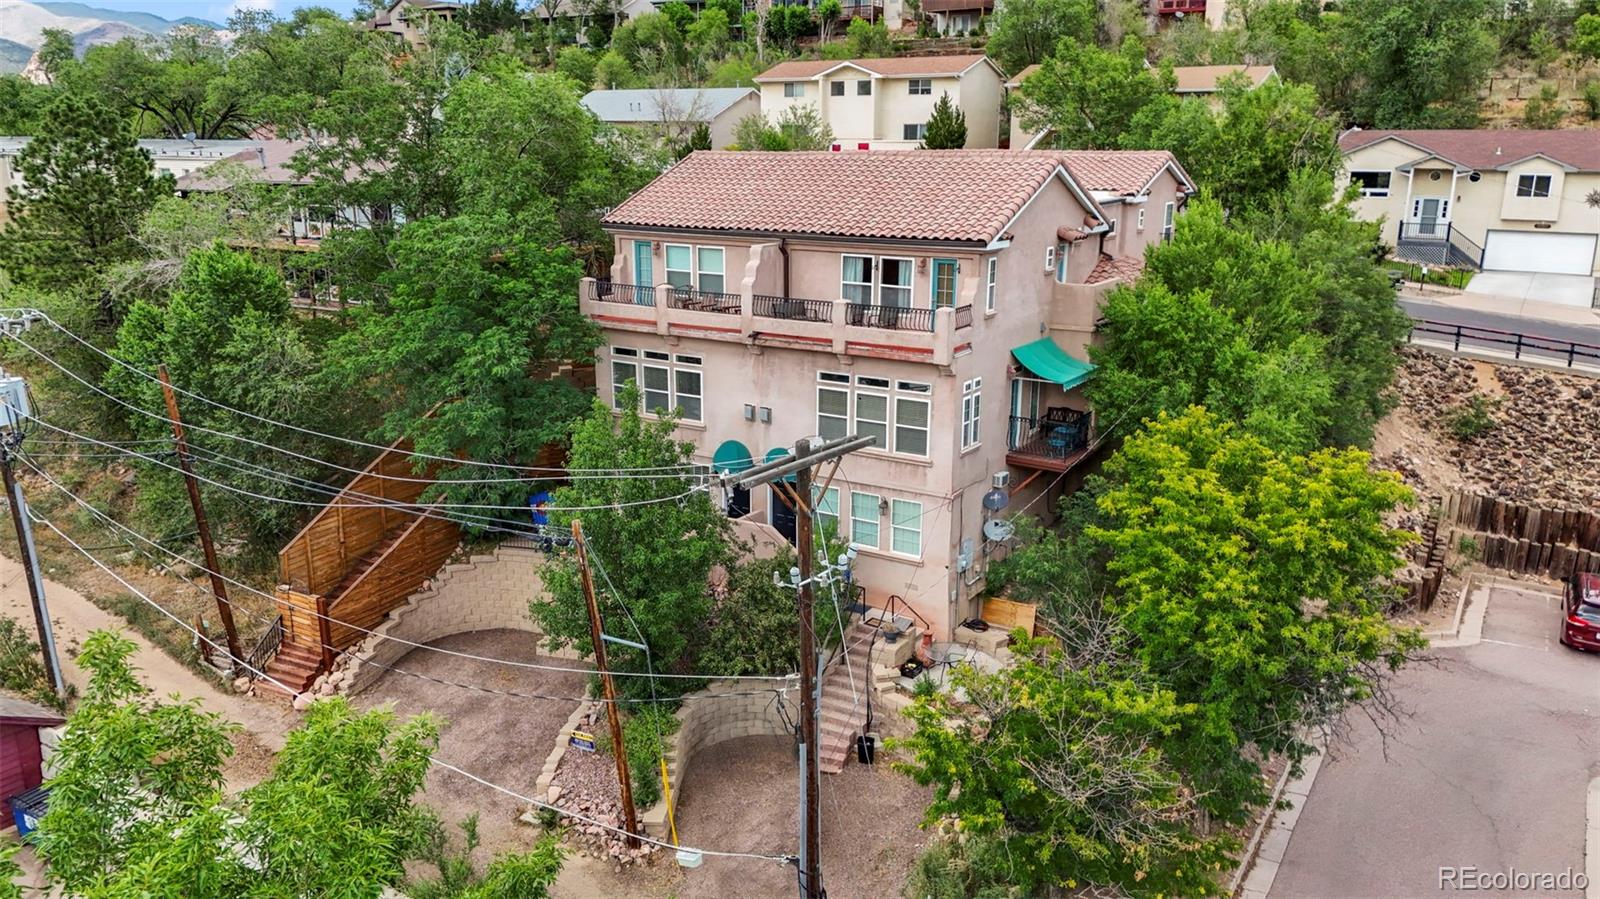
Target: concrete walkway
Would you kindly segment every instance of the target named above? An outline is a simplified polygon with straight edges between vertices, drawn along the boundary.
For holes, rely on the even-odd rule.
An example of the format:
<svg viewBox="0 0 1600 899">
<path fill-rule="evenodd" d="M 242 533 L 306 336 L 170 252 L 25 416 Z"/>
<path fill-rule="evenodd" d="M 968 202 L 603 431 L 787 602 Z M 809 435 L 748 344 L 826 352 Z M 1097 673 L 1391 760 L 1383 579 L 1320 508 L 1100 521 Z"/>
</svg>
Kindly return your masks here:
<svg viewBox="0 0 1600 899">
<path fill-rule="evenodd" d="M 1592 308 L 1596 279 L 1585 275 L 1527 272 L 1487 271 L 1474 276 L 1465 288 L 1465 292 L 1501 297 L 1517 297 L 1528 300 L 1582 309 Z"/>
<path fill-rule="evenodd" d="M 1541 333 L 1537 327 L 1539 323 L 1600 327 L 1600 309 L 1543 301 L 1525 296 L 1489 294 L 1430 285 L 1426 287 L 1408 282 L 1401 289 L 1401 296 L 1412 304 L 1426 304 L 1460 312 L 1472 312 L 1527 321 L 1529 333 Z M 1456 321 L 1456 316 L 1450 316 L 1447 320 Z"/>
</svg>

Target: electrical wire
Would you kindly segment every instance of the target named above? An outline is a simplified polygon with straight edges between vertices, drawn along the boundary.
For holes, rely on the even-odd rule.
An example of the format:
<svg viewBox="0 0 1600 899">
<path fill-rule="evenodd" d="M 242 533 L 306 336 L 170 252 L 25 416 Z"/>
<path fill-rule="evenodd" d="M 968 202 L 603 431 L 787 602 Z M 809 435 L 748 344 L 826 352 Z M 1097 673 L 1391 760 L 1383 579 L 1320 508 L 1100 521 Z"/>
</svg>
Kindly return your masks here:
<svg viewBox="0 0 1600 899">
<path fill-rule="evenodd" d="M 434 756 L 429 756 L 430 763 L 508 796 L 560 815 L 665 849 L 697 854 L 708 857 L 743 858 L 780 862 L 786 864 L 793 863 L 794 855 L 702 849 L 634 834 L 594 818 L 524 795 L 480 777 Z M 252 674 L 273 684 L 291 695 L 296 694 L 286 684 L 249 665 L 247 661 L 235 658 L 199 631 L 161 606 L 80 545 L 48 519 L 30 510 L 28 514 L 31 520 L 48 528 L 130 592 L 201 641 L 206 643 Z"/>
</svg>

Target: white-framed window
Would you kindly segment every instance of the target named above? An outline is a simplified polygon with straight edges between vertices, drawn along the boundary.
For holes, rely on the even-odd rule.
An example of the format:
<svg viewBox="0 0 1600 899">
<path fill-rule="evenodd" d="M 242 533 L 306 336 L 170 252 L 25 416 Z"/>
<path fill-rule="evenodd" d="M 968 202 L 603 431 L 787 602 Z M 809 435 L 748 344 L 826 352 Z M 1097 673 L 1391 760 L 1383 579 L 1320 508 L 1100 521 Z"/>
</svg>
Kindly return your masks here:
<svg viewBox="0 0 1600 899">
<path fill-rule="evenodd" d="M 805 84 L 802 82 L 785 82 L 783 86 L 784 90 L 784 96 L 787 98 L 803 98 L 805 95 Z"/>
<path fill-rule="evenodd" d="M 1549 174 L 1523 174 L 1518 177 L 1516 192 L 1516 196 L 1520 198 L 1549 198 L 1552 188 L 1553 176 Z"/>
<path fill-rule="evenodd" d="M 898 381 L 894 401 L 894 453 L 927 457 L 929 444 L 929 430 L 931 415 L 931 384 Z"/>
<path fill-rule="evenodd" d="M 841 254 L 841 298 L 847 302 L 863 305 L 877 304 L 887 306 L 912 307 L 914 259 L 898 257 L 875 257 L 847 254 Z"/>
<path fill-rule="evenodd" d="M 917 501 L 893 499 L 890 505 L 891 537 L 891 550 L 896 553 L 920 558 L 922 551 L 921 521 L 923 514 L 923 504 Z"/>
<path fill-rule="evenodd" d="M 684 420 L 693 421 L 703 421 L 703 372 L 698 368 L 674 367 L 674 391 L 675 407 L 680 410 Z"/>
<path fill-rule="evenodd" d="M 927 123 L 908 123 L 903 125 L 903 140 L 911 141 L 912 140 L 920 141 L 925 139 L 927 130 Z"/>
<path fill-rule="evenodd" d="M 1046 247 L 1044 261 L 1044 269 L 1048 272 L 1054 272 L 1056 265 L 1056 247 L 1053 245 Z"/>
<path fill-rule="evenodd" d="M 825 490 L 816 489 L 813 499 L 819 524 L 830 525 L 835 536 L 840 536 L 839 523 L 839 487 L 830 487 Z"/>
<path fill-rule="evenodd" d="M 832 96 L 841 97 L 845 95 L 845 82 L 842 80 L 836 80 L 830 83 L 830 92 Z"/>
<path fill-rule="evenodd" d="M 642 368 L 642 386 L 644 409 L 648 413 L 661 414 L 669 412 L 672 408 L 671 397 L 671 372 L 669 367 L 645 364 Z"/>
<path fill-rule="evenodd" d="M 1359 186 L 1361 197 L 1387 197 L 1390 192 L 1392 171 L 1351 171 L 1351 181 Z"/>
<path fill-rule="evenodd" d="M 667 283 L 678 288 L 690 288 L 693 283 L 693 248 L 689 245 L 668 244 L 664 245 L 664 266 Z"/>
<path fill-rule="evenodd" d="M 870 96 L 872 93 L 872 80 L 864 79 L 856 81 L 856 96 Z"/>
<path fill-rule="evenodd" d="M 981 396 L 982 378 L 974 378 L 963 383 L 960 449 L 966 450 L 976 446 L 981 442 Z"/>
<path fill-rule="evenodd" d="M 614 347 L 611 351 L 613 357 L 611 366 L 612 382 L 612 404 L 614 408 L 621 409 L 621 395 L 629 381 L 637 381 L 639 376 L 637 359 L 638 351 L 630 348 Z"/>
<path fill-rule="evenodd" d="M 881 392 L 863 387 L 856 392 L 855 431 L 858 436 L 875 436 L 877 440 L 875 447 L 882 449 L 889 449 L 888 433 L 890 396 L 886 388 Z"/>
<path fill-rule="evenodd" d="M 1146 210 L 1142 207 L 1137 210 L 1136 227 L 1137 231 L 1143 231 L 1145 227 L 1145 222 Z"/>
<path fill-rule="evenodd" d="M 1055 256 L 1055 280 L 1059 283 L 1067 283 L 1070 255 L 1070 243 L 1063 241 L 1058 241 Z"/>
<path fill-rule="evenodd" d="M 931 79 L 910 79 L 908 82 L 908 93 L 911 95 L 931 95 L 932 91 L 932 86 Z"/>
<path fill-rule="evenodd" d="M 685 421 L 699 422 L 703 420 L 704 383 L 702 357 L 685 354 L 672 355 L 664 352 L 621 347 L 612 347 L 612 406 L 621 410 L 621 394 L 628 381 L 635 381 L 641 392 L 641 408 L 646 413 L 660 415 L 676 409 Z"/>
<path fill-rule="evenodd" d="M 698 290 L 705 292 L 720 293 L 724 292 L 725 284 L 724 270 L 725 262 L 724 248 L 703 246 L 696 249 L 697 274 L 696 281 Z"/>
<path fill-rule="evenodd" d="M 855 544 L 876 549 L 880 547 L 880 499 L 878 495 L 864 492 L 852 491 L 850 495 L 850 541 Z"/>
<path fill-rule="evenodd" d="M 849 376 L 824 372 L 819 374 L 819 385 L 817 389 L 817 433 L 825 439 L 834 439 L 847 436 L 849 429 L 850 399 Z"/>
<path fill-rule="evenodd" d="M 995 313 L 997 300 L 996 295 L 998 267 L 998 256 L 987 259 L 985 295 L 985 312 L 990 313 Z"/>
<path fill-rule="evenodd" d="M 872 257 L 842 254 L 841 289 L 841 296 L 844 301 L 861 304 L 871 304 L 873 296 L 873 280 L 874 266 Z"/>
<path fill-rule="evenodd" d="M 1169 202 L 1164 205 L 1163 215 L 1162 238 L 1163 242 L 1171 240 L 1174 234 L 1175 216 L 1175 202 Z"/>
</svg>

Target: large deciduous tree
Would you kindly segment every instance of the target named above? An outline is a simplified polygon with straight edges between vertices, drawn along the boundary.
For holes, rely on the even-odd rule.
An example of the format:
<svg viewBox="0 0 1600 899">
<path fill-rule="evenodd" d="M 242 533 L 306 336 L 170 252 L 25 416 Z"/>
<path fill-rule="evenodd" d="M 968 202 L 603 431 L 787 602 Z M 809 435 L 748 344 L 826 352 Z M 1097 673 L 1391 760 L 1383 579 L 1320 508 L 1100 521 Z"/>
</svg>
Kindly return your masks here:
<svg viewBox="0 0 1600 899">
<path fill-rule="evenodd" d="M 1174 83 L 1170 69 L 1151 69 L 1146 63 L 1143 46 L 1131 35 L 1118 50 L 1107 50 L 1069 38 L 1061 41 L 1054 55 L 1042 61 L 1040 68 L 1022 83 L 1019 101 L 1013 112 L 1030 132 L 1052 129 L 1056 146 L 1067 148 L 1115 149 L 1136 114 L 1152 104 L 1165 101 Z"/>
<path fill-rule="evenodd" d="M 1053 50 L 1066 43 L 1092 44 L 1095 32 L 1096 8 L 1094 0 L 1008 0 L 997 8 L 993 18 L 987 51 L 1006 72 L 1016 73 L 1026 66 L 1042 62 Z"/>
<path fill-rule="evenodd" d="M 1335 27 L 1349 29 L 1351 47 L 1359 53 L 1361 87 L 1352 99 L 1350 114 L 1356 124 L 1386 128 L 1473 128 L 1479 120 L 1478 93 L 1497 57 L 1497 42 L 1492 29 L 1497 7 L 1493 0 L 1352 0 L 1343 4 Z"/>
</svg>

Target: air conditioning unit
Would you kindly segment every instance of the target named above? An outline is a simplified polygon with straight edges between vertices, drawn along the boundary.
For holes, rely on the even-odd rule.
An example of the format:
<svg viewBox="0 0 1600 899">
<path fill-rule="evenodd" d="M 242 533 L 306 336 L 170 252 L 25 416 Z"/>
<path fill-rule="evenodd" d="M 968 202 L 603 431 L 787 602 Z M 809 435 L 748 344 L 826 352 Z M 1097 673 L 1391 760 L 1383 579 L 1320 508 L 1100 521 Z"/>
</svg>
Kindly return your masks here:
<svg viewBox="0 0 1600 899">
<path fill-rule="evenodd" d="M 992 489 L 1009 489 L 1010 474 L 1009 470 L 1003 470 L 992 474 Z"/>
</svg>

